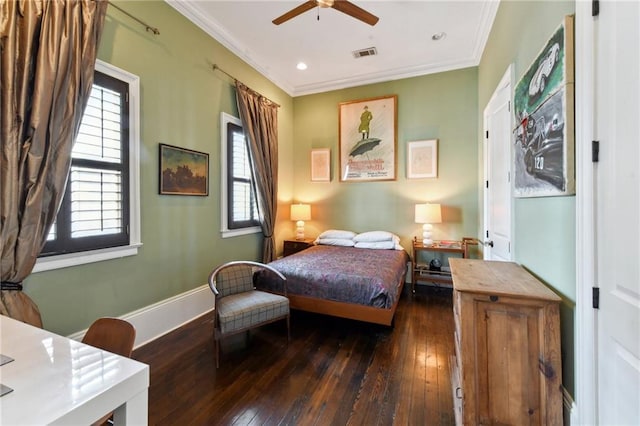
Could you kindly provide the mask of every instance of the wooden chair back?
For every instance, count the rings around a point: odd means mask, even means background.
[[[125,357],[130,357],[132,352],[136,334],[135,328],[129,322],[116,318],[98,318],[89,328],[81,342]]]

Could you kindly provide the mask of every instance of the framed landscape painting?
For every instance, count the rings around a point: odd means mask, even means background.
[[[160,168],[159,194],[176,195],[189,195],[208,196],[209,156],[207,153],[200,152],[165,144],[159,144],[159,170]]]
[[[339,148],[340,180],[344,182],[349,181],[376,181],[395,180],[397,160],[396,154],[397,136],[397,95],[339,103]]]
[[[517,84],[514,93],[514,110],[516,127],[513,131],[514,143],[513,157],[514,173],[514,196],[521,197],[558,196],[575,194],[574,149],[574,62],[573,39],[573,16],[567,16],[559,27],[545,44],[534,61]]]

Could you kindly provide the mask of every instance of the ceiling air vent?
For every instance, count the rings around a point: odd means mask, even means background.
[[[353,51],[353,54],[354,58],[358,58],[377,55],[377,51],[375,47],[369,47],[371,48],[367,48],[359,50]]]

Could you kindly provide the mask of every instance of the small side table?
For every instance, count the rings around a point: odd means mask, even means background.
[[[308,248],[313,245],[313,239],[303,239],[301,240],[294,239],[290,240],[284,240],[283,256],[287,256],[291,255]]]
[[[468,252],[467,244],[469,240],[465,238],[461,241],[435,241],[430,245],[424,245],[421,240],[414,239],[412,245],[413,246],[412,261],[412,293],[415,293],[415,286],[418,281],[424,282],[439,283],[446,284],[450,286],[453,284],[449,267],[444,267],[440,270],[431,270],[428,265],[418,264],[417,259],[419,253],[425,251],[454,254],[458,255],[462,258],[468,258]]]

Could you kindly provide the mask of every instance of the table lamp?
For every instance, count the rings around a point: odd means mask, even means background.
[[[310,212],[310,204],[291,204],[290,217],[291,221],[296,221],[296,239],[300,240],[304,239],[304,220],[310,220],[311,217]]]
[[[415,223],[423,223],[423,245],[429,245],[433,244],[433,240],[431,238],[432,224],[442,222],[441,211],[441,204],[432,204],[429,203],[425,204],[415,204]]]

